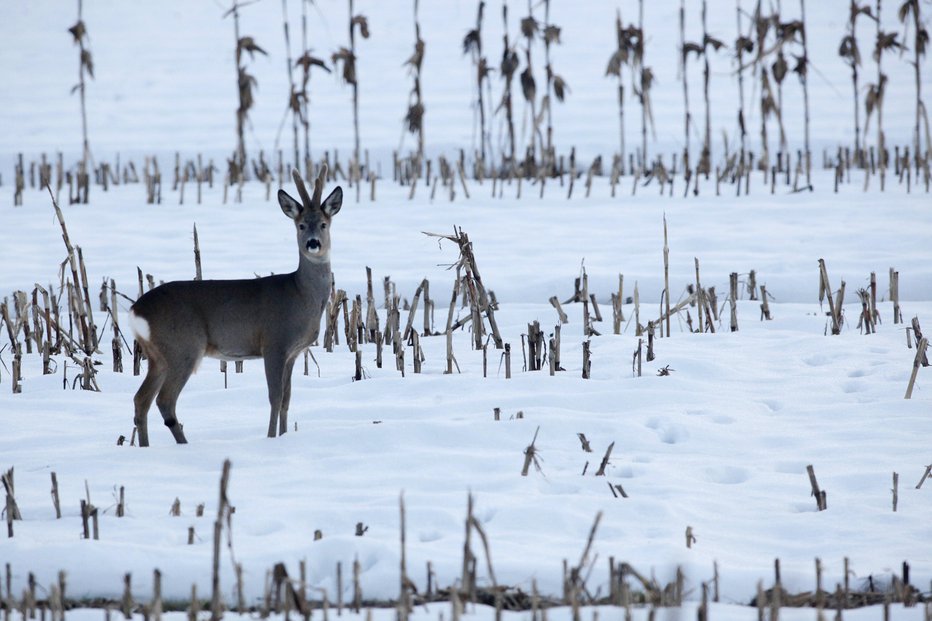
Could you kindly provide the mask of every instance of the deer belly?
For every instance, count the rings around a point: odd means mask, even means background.
[[[238,351],[234,348],[222,348],[212,345],[208,345],[205,352],[206,357],[227,361],[238,361],[256,359],[262,358],[261,354],[250,351]]]

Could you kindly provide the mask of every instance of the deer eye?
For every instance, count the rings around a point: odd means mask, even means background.
[[[321,227],[322,230],[327,228],[327,224],[322,222]]]
[[[302,230],[302,231],[306,229],[306,225],[303,223],[301,223],[298,225],[300,230]]]

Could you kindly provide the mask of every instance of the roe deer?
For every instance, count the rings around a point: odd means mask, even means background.
[[[149,446],[147,415],[153,400],[177,443],[187,443],[182,427],[176,416],[176,405],[180,392],[204,356],[234,361],[263,358],[271,407],[268,437],[286,433],[292,371],[296,357],[317,339],[322,314],[331,289],[331,241],[329,228],[332,218],[342,207],[342,189],[338,186],[324,201],[320,200],[327,170],[324,165],[315,183],[314,194],[310,197],[298,172],[293,170],[293,178],[302,200],[301,204],[282,190],[277,193],[282,212],[294,221],[299,253],[298,269],[292,273],[242,280],[173,281],[159,286],[144,294],[131,306],[131,325],[142,350],[148,359],[148,372],[134,399],[136,425],[140,446]]]

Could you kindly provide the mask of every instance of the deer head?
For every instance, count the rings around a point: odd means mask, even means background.
[[[278,190],[278,200],[283,213],[294,221],[299,249],[301,256],[312,262],[319,263],[329,262],[331,249],[330,226],[332,217],[341,210],[343,195],[341,186],[337,186],[326,199],[321,200],[323,187],[327,173],[327,166],[323,164],[315,183],[313,196],[309,196],[303,180],[297,170],[292,170],[292,176],[302,200],[300,203],[282,190]]]

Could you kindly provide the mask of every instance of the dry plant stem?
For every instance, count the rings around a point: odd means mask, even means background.
[[[913,364],[912,370],[905,395],[905,399],[911,399],[919,368],[922,364],[922,361],[926,355],[926,350],[928,347],[928,337],[922,337],[917,346],[916,353]]]
[[[231,464],[230,460],[224,460],[220,484],[218,507],[218,514],[214,526],[212,576],[211,621],[220,621],[223,615],[223,605],[220,587],[219,569],[221,538],[224,520],[228,519],[230,509],[227,494],[227,488]]]
[[[875,58],[877,66],[877,100],[876,104],[877,110],[877,148],[879,161],[880,187],[881,191],[884,191],[885,182],[886,160],[885,154],[886,150],[882,121],[883,100],[885,91],[884,84],[886,77],[882,72],[881,62],[883,50],[881,46],[881,0],[877,0],[875,17],[876,25],[876,43]]]
[[[914,41],[913,46],[914,58],[913,62],[915,75],[916,95],[916,105],[914,135],[914,160],[917,172],[924,161],[921,146],[920,121],[924,116],[926,124],[926,158],[929,158],[930,140],[928,118],[926,108],[921,95],[921,71],[920,67],[921,57],[929,43],[928,38],[928,31],[925,27],[920,16],[920,9],[921,3],[915,0],[908,0],[903,4],[913,15]],[[925,39],[923,42],[923,32],[925,32]]]
[[[77,38],[77,42],[79,46],[79,89],[81,110],[82,126],[82,153],[81,174],[87,174],[89,163],[90,165],[90,152],[87,129],[86,98],[85,92],[86,88],[85,72],[86,68],[90,71],[88,64],[89,54],[84,45],[85,33],[81,33]],[[83,31],[82,9],[83,0],[78,0],[78,23]],[[88,202],[87,201],[86,185],[85,187],[84,203]]]
[[[892,481],[893,485],[892,490],[892,508],[893,512],[897,512],[898,500],[898,487],[899,475],[897,472],[893,472],[892,477]]]
[[[889,271],[889,290],[890,298],[893,303],[894,317],[893,324],[898,324],[902,322],[902,316],[899,303],[899,298],[898,279],[899,273],[892,266]]]
[[[643,0],[639,0],[638,45],[640,52],[638,59],[637,57],[640,87],[639,100],[641,104],[641,132],[642,136],[641,153],[641,170],[649,170],[647,150],[647,128],[649,105],[649,88],[647,76],[650,68],[644,66],[644,55],[646,48],[644,38],[643,15],[644,11]]]
[[[614,447],[615,442],[612,442],[607,448],[605,453],[601,461],[600,466],[595,475],[596,476],[604,476],[608,464]]]
[[[707,180],[711,169],[711,129],[709,95],[710,67],[708,57],[708,51],[707,12],[707,1],[703,0],[702,4],[701,17],[703,36],[703,57],[704,61],[703,82],[703,89],[705,104],[705,123],[702,153],[700,160],[700,167],[705,174]]]
[[[915,487],[915,489],[920,489],[927,478],[930,478],[930,474],[932,474],[932,465],[927,465],[925,470],[919,482]]]
[[[860,137],[859,102],[858,73],[858,67],[860,63],[859,52],[857,51],[856,30],[856,21],[857,17],[860,13],[854,9],[856,8],[855,0],[851,0],[851,6],[849,10],[848,35],[848,44],[850,49],[848,61],[852,71],[853,98],[854,106],[855,144],[855,162],[859,165],[863,165],[862,147]]]
[[[800,75],[803,94],[804,108],[804,136],[806,184],[807,188],[812,191],[811,176],[811,156],[809,135],[810,131],[809,101],[808,90],[808,56],[807,37],[805,19],[805,0],[800,0],[800,4],[802,28],[801,30],[803,55],[800,61],[802,68]]]
[[[697,301],[696,307],[698,320],[698,332],[701,333],[704,331],[703,312],[704,303],[703,302],[703,294],[700,282],[700,277],[699,262],[698,258],[694,258]]]
[[[686,72],[685,28],[685,0],[681,0],[679,12],[680,42],[679,48],[680,56],[680,70],[682,79],[684,103],[684,148],[683,152],[684,162],[684,170],[689,171],[690,155],[690,132],[691,116],[689,108],[689,101],[688,82]]]
[[[60,501],[58,487],[57,476],[55,472],[51,472],[51,494],[56,515],[56,519],[61,519]]]
[[[537,466],[536,452],[537,450],[535,446],[537,436],[539,432],[539,427],[538,425],[533,438],[531,444],[527,446],[524,452],[525,458],[524,464],[521,473],[522,476],[527,476],[531,465],[533,462]],[[470,499],[470,508],[471,506],[471,497]]]
[[[195,263],[195,280],[202,280],[201,255],[197,230],[195,224],[193,228],[194,257]]]
[[[412,584],[407,574],[406,563],[406,526],[404,496],[402,492],[399,498],[400,528],[400,586],[398,607],[399,617],[399,621],[406,621],[411,611],[412,604],[411,597],[411,588]]]
[[[740,165],[744,166],[746,147],[746,135],[744,119],[744,67],[743,56],[745,48],[742,39],[742,18],[741,0],[736,0],[736,15],[738,40],[736,46],[738,70],[739,98],[738,120],[741,143],[740,160]]]
[[[832,320],[832,334],[836,335],[840,334],[841,323],[840,316],[840,309],[837,309],[833,300],[824,259],[819,258],[820,278],[820,302],[824,294],[827,299]]]
[[[730,293],[729,298],[731,315],[730,313],[730,330],[734,332],[738,331],[738,326],[736,302],[738,286],[738,275],[735,271],[730,274]]]
[[[241,75],[245,71],[240,62],[241,56],[239,26],[239,9],[238,0],[233,0],[233,4],[231,11],[234,23],[235,51],[236,49],[235,62],[237,74],[236,79],[237,87],[240,94],[236,117],[237,144],[236,157],[236,164],[239,169],[239,175],[244,178],[246,167],[246,156],[244,134],[245,116],[243,110],[244,105],[242,96],[241,83]],[[230,183],[236,182],[236,179],[230,179]]]
[[[359,113],[358,88],[358,76],[355,75],[351,85],[353,93],[353,112],[354,134],[354,161],[358,167],[360,159]],[[349,29],[350,51],[352,55],[354,64],[356,59],[354,16],[353,0],[349,0],[349,10],[350,18]],[[356,183],[357,197],[357,203],[360,197],[360,187],[357,179]]]
[[[814,471],[813,465],[808,465],[806,469],[808,474],[811,487],[811,493],[815,498],[817,503],[817,507],[819,511],[827,510],[826,496],[825,492],[819,488]]]
[[[295,86],[291,53],[288,16],[287,11],[287,0],[282,0],[283,27],[286,57],[286,67],[288,76],[289,88],[289,108],[292,119],[293,147],[293,165],[296,169],[301,170],[300,161],[298,131],[298,112],[300,108],[296,108],[294,104],[297,94]]]
[[[52,192],[50,186],[46,186],[49,192],[56,215],[62,230],[62,236],[68,256],[68,261],[72,277],[72,281],[77,287],[81,282],[78,273],[78,265],[75,256],[75,250],[71,243],[62,213]],[[74,296],[77,307],[78,314],[82,339],[82,345],[85,354],[90,355],[94,350],[91,341],[90,328],[87,323],[87,313],[84,308],[84,300],[79,296]]]
[[[473,516],[473,495],[469,493],[467,499],[467,517],[465,525],[465,533],[461,579],[460,584],[464,594],[468,599],[474,587],[471,580],[471,568],[474,558],[471,547],[471,528]],[[451,593],[455,593],[456,589],[451,589]]]
[[[663,217],[664,241],[663,251],[664,267],[664,289],[665,309],[666,321],[665,319],[666,336],[670,338],[671,330],[670,315],[671,317],[670,300],[669,269],[669,249],[667,227],[667,223],[665,213]],[[659,325],[664,325],[661,321]],[[688,154],[688,145],[687,152]]]

